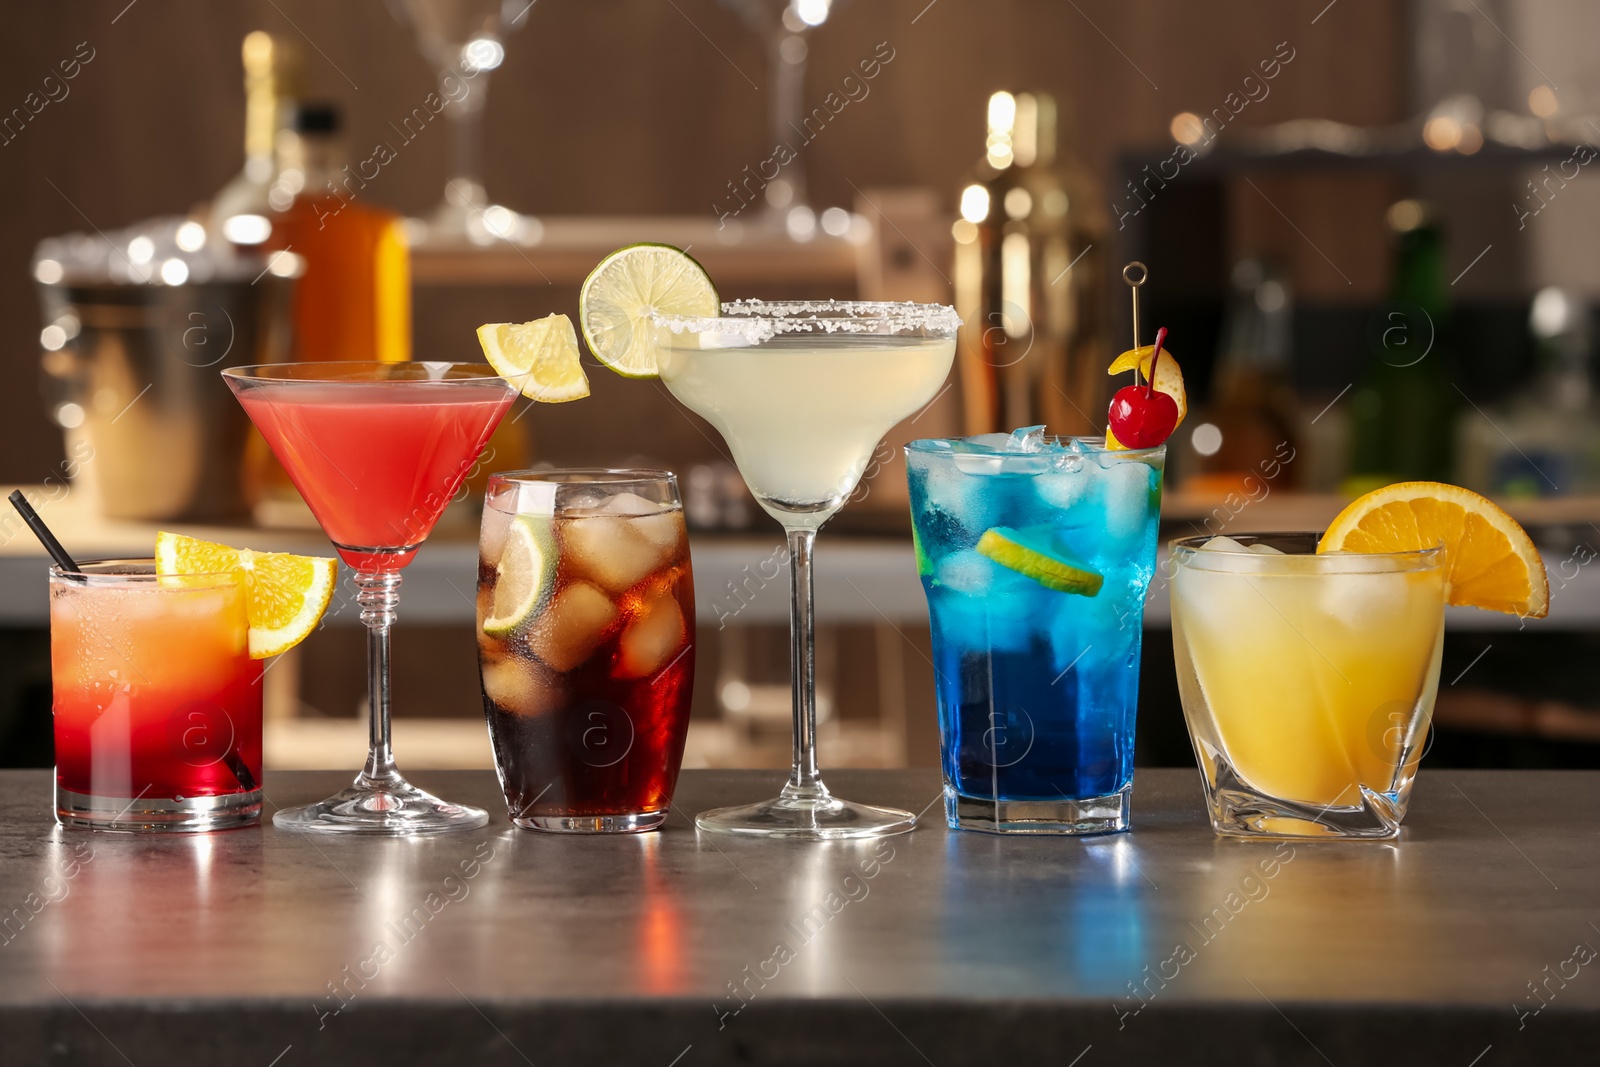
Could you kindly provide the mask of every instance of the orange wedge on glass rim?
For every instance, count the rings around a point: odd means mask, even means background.
[[[184,575],[238,572],[242,577],[249,620],[248,647],[252,659],[262,659],[285,652],[305,639],[317,626],[330,603],[337,577],[337,562],[333,558],[251,551],[162,530],[157,535],[156,562],[158,575],[180,579]]]
[[[1160,359],[1156,367],[1154,385],[1155,389],[1172,397],[1176,404],[1178,412],[1177,425],[1181,425],[1187,413],[1186,393],[1180,366],[1168,347],[1163,346]],[[1149,380],[1151,358],[1154,352],[1154,345],[1147,345],[1125,351],[1108,367],[1107,374],[1113,376],[1136,369],[1143,380]],[[1128,447],[1117,440],[1108,425],[1105,437],[1108,449],[1122,450]]]
[[[1433,482],[1399,482],[1371,492],[1352,502],[1332,521],[1317,547],[1318,553],[1341,551],[1377,553],[1417,550],[1443,545],[1446,559],[1447,604],[1495,610],[1524,617],[1544,618],[1549,610],[1549,584],[1542,560],[1530,537],[1512,517],[1486,497],[1456,486]]]

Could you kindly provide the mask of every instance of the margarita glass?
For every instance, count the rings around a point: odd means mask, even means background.
[[[721,316],[704,318],[653,313],[661,379],[675,397],[719,429],[756,501],[786,529],[791,577],[791,660],[794,733],[792,774],[777,799],[701,813],[696,825],[707,831],[813,839],[881,836],[911,830],[916,817],[906,811],[851,803],[832,796],[822,781],[816,761],[812,555],[816,531],[851,496],[883,434],[934,397],[950,371],[960,319],[950,307],[904,303],[742,301],[723,304]]]
[[[315,805],[277,811],[273,823],[293,829],[403,835],[478,827],[487,824],[485,811],[443,801],[407,783],[396,769],[390,745],[390,628],[396,617],[402,568],[408,564],[456,492],[517,393],[516,387],[484,364],[334,362],[246,367],[226,370],[223,375],[344,560],[353,570],[362,620],[368,628],[370,748],[366,766],[350,787]]]

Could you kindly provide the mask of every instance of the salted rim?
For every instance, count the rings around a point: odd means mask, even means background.
[[[963,321],[955,309],[946,305],[903,302],[839,301],[767,301],[752,299],[722,303],[720,316],[710,317],[669,314],[648,308],[647,313],[653,322],[678,334],[688,333],[733,336],[758,344],[782,333],[847,333],[884,335],[926,333],[930,335],[954,337]]]

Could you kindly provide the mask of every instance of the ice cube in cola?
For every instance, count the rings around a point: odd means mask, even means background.
[[[532,829],[648,829],[665,819],[679,769],[687,729],[693,676],[693,591],[686,528],[675,490],[663,502],[633,493],[614,493],[596,505],[594,486],[578,507],[565,507],[547,494],[497,493],[493,486],[486,506],[479,569],[478,634],[485,712],[511,820]],[[554,472],[529,477],[561,477]]]

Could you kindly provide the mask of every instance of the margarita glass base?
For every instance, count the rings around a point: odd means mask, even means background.
[[[797,840],[829,840],[875,838],[908,832],[915,827],[915,816],[905,810],[854,803],[834,797],[825,790],[810,794],[788,786],[778,797],[753,804],[709,810],[697,816],[696,825],[700,831],[748,836]]]
[[[1131,784],[1120,791],[1098,797],[1079,799],[1009,800],[964,796],[946,784],[945,791],[946,816],[949,828],[991,833],[1084,836],[1126,832],[1131,826]]]
[[[58,784],[55,789],[55,805],[58,822],[63,828],[105,831],[143,832],[203,832],[230,829],[256,823],[260,817],[263,795],[261,790],[181,799],[168,798],[95,796],[66,790]]]
[[[283,829],[308,832],[408,836],[472,829],[487,825],[488,815],[484,810],[444,801],[396,777],[389,781],[379,781],[363,775],[341,792],[314,804],[279,810],[273,817],[274,825]]]

